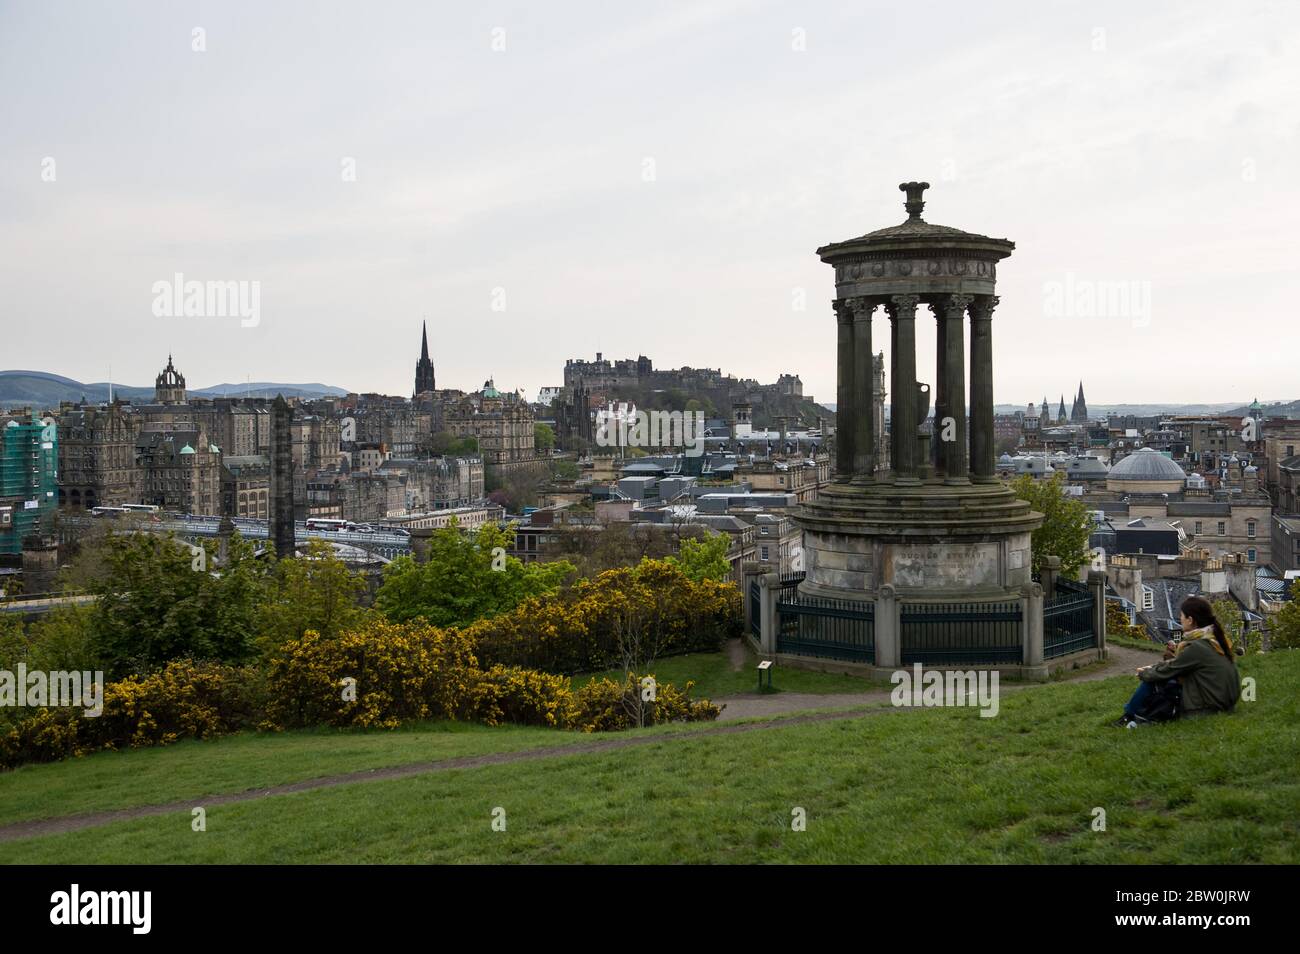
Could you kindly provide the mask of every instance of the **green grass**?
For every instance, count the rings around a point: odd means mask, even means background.
[[[206,832],[191,832],[188,811],[0,845],[0,857],[12,862],[531,862],[1223,863],[1300,862],[1300,652],[1282,652],[1245,659],[1242,672],[1257,679],[1258,702],[1243,703],[1235,714],[1129,731],[1106,728],[1135,685],[1133,677],[1036,687],[1003,695],[999,717],[982,719],[974,708],[909,711],[708,736],[676,731],[637,747],[604,754],[570,755],[321,790],[208,809]],[[191,756],[179,747],[142,752],[137,768]],[[500,805],[506,812],[507,832],[492,831],[492,810]],[[807,831],[791,831],[792,809],[807,812]],[[1097,807],[1106,810],[1106,831],[1091,830]],[[291,757],[294,739],[285,735],[281,757]],[[32,768],[36,776],[62,765]]]
[[[692,691],[693,698],[711,698],[747,694],[757,695],[758,680],[756,668],[758,657],[746,647],[744,666],[738,671],[734,670],[726,653],[697,653],[660,659],[650,668],[658,681],[684,687],[687,680],[694,680],[696,684]],[[892,688],[888,681],[873,682],[858,676],[810,671],[781,666],[778,662],[773,668],[772,684],[775,691],[817,694],[860,693]],[[619,681],[625,676],[621,670],[611,670],[572,678],[575,688],[587,681],[604,677]]]
[[[1145,639],[1138,639],[1120,636],[1108,636],[1106,640],[1109,644],[1158,653],[1163,653],[1163,646],[1151,640]]]
[[[102,753],[52,764],[24,766],[0,775],[0,824],[94,811],[117,809],[257,788],[334,774],[420,762],[569,743],[582,739],[576,734],[531,727],[488,727],[474,724],[430,722],[391,731],[373,731],[320,729],[280,733],[244,733],[209,741],[187,740],[162,749],[138,749]]]

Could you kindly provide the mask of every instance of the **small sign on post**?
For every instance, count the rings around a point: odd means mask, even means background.
[[[763,677],[766,672],[767,678],[767,687],[772,689],[771,677],[773,662],[769,660],[764,660],[757,665],[758,675],[758,688],[761,692],[763,688]]]

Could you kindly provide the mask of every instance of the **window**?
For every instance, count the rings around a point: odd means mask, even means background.
[[[769,550],[768,546],[761,547],[760,558],[763,561],[767,561],[769,558]]]
[[[1195,524],[1194,533],[1199,536],[1203,531],[1202,527],[1203,527],[1202,521],[1196,521]]]
[[[1247,522],[1247,536],[1252,539],[1256,537],[1256,522],[1252,520]]]
[[[1218,521],[1217,526],[1217,535],[1222,536],[1226,534],[1226,525],[1224,521]]]
[[[1256,563],[1257,552],[1255,548],[1249,548],[1247,554],[1248,558],[1248,562],[1252,563]]]

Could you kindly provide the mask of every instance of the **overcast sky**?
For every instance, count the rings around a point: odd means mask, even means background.
[[[560,385],[566,357],[649,355],[659,367],[706,366],[767,382],[796,371],[816,398],[834,401],[833,274],[814,249],[905,219],[898,182],[928,179],[926,220],[1016,241],[1016,253],[1000,267],[994,334],[997,403],[1069,399],[1082,377],[1090,403],[1300,398],[1297,262],[1300,23],[1294,2],[881,3],[742,0],[684,3],[0,2],[0,367],[46,370],[85,380],[150,385],[170,350],[193,388],[251,378],[410,394],[422,320],[427,317],[438,386],[474,389],[491,375],[502,389]],[[154,282],[185,280],[260,282],[259,319],[156,316]],[[1134,293],[1126,315],[1087,305],[1088,288],[1123,281]],[[933,377],[933,325],[920,324],[921,378]]]

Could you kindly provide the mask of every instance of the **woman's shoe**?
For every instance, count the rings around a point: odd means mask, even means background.
[[[1119,718],[1108,725],[1112,727],[1122,728],[1127,727],[1132,720],[1128,715],[1123,715]]]

